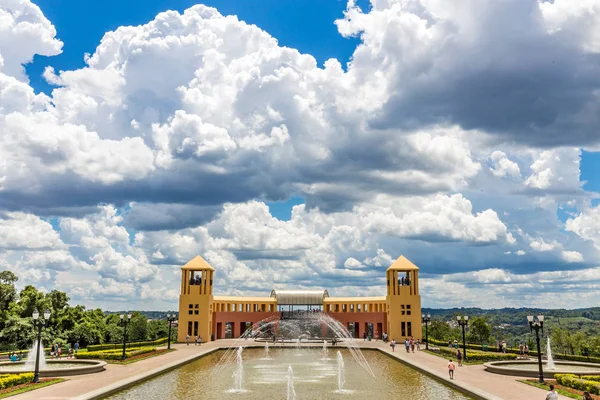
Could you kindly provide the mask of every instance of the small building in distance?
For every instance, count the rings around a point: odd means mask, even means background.
[[[386,270],[387,292],[385,296],[375,297],[330,297],[327,290],[272,290],[269,297],[213,296],[213,286],[216,270],[198,255],[181,268],[182,274],[179,306],[178,333],[178,342],[185,342],[187,334],[193,339],[197,336],[201,337],[203,342],[227,338],[238,338],[254,325],[268,317],[271,321],[289,316],[300,311],[325,313],[340,322],[355,337],[362,337],[365,333],[375,338],[381,338],[383,333],[387,333],[390,340],[394,339],[401,341],[408,337],[422,340],[421,319],[421,305],[418,280],[418,267],[402,255]]]

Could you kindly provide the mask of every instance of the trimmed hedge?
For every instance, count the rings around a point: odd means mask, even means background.
[[[589,357],[585,356],[575,355],[554,354],[553,358],[557,360],[576,361],[581,362],[585,362],[600,363],[600,357]],[[428,341],[432,344],[449,349],[448,342],[440,341],[431,339]],[[466,344],[466,348],[473,350],[483,351],[483,346],[476,344]],[[519,355],[520,353],[519,349],[507,348],[506,350],[506,354],[512,354]],[[486,352],[499,353],[497,346],[488,346]],[[530,348],[528,355],[532,357],[537,357],[537,351],[532,351]],[[460,344],[458,348],[462,349],[462,344]]]
[[[600,376],[596,375],[592,375],[594,376],[582,376],[581,379],[585,379],[586,380],[600,382]]]
[[[581,379],[576,376],[572,374],[555,374],[554,376],[556,380],[560,385],[568,387],[574,389],[582,391],[587,391],[591,394],[600,395],[600,382],[590,380],[586,379]]]
[[[484,352],[473,350],[469,350],[471,351],[467,351],[467,361],[510,361],[516,359],[516,355],[512,354],[497,353],[489,352]],[[456,349],[444,348],[439,348],[439,352],[452,357],[456,357]]]
[[[126,345],[127,348],[133,348],[151,346],[157,346],[162,344],[166,344],[168,338],[162,338],[153,341],[133,342],[128,342]],[[89,352],[93,352],[114,349],[122,349],[122,342],[120,343],[115,343],[94,345],[90,345],[86,348]]]
[[[32,382],[34,375],[33,373],[24,373],[20,374],[0,375],[0,389],[5,389],[22,384]]]
[[[122,356],[122,350],[115,350],[107,350],[103,351],[89,352],[77,354],[75,356],[76,359],[89,359],[112,360],[121,360]],[[157,350],[154,346],[149,348],[142,348],[130,350],[125,352],[126,358],[142,354],[152,353]]]

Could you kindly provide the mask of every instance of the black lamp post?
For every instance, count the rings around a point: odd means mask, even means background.
[[[537,347],[538,361],[539,376],[538,383],[544,383],[544,379],[541,354],[540,339],[539,331],[541,330],[543,336],[543,329],[544,315],[538,315],[537,319],[534,323],[534,318],[532,315],[528,315],[527,318],[530,328],[530,332],[533,332],[535,329]]]
[[[44,353],[43,352],[43,346],[41,346],[41,333],[42,329],[46,324],[50,317],[50,310],[45,310],[43,315],[44,319],[39,319],[40,313],[35,309],[32,315],[34,322],[34,326],[38,328],[36,351],[36,357],[34,374],[33,383],[39,383],[39,364],[40,352]]]
[[[124,329],[123,334],[123,345],[122,360],[126,360],[126,352],[127,332],[127,326],[131,321],[132,316],[131,314],[127,314],[126,319],[124,314],[120,315],[121,324],[122,324]]]
[[[175,314],[167,314],[167,319],[169,328],[168,331],[168,350],[170,350],[171,346],[171,331],[172,323],[177,320],[177,315]]]
[[[431,319],[431,318],[430,314],[424,315],[426,314],[422,314],[422,321],[425,325],[426,333],[426,350],[428,350],[428,324],[430,323]]]
[[[467,359],[466,344],[465,334],[465,330],[468,325],[468,321],[469,317],[468,316],[460,317],[462,316],[457,316],[457,320],[459,327],[460,325],[462,329],[463,345],[463,358],[466,362]]]

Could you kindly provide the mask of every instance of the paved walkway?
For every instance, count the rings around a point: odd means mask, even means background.
[[[142,376],[146,376],[158,373],[161,368],[172,368],[184,362],[196,359],[207,353],[222,347],[229,347],[235,340],[220,340],[199,346],[180,344],[172,345],[177,351],[172,352],[127,365],[119,365],[109,364],[104,372],[100,373],[70,377],[64,382],[12,397],[17,400],[39,400],[82,399],[93,398],[94,392],[98,393],[106,387],[117,386],[126,382],[133,382]],[[424,352],[406,353],[402,345],[396,347],[396,351],[392,352],[390,346],[381,342],[356,340],[356,344],[361,347],[378,348],[387,354],[452,384],[460,386],[479,394],[483,398],[494,400],[504,399],[509,400],[528,400],[545,399],[545,392],[540,389],[518,382],[518,378],[485,372],[482,365],[473,365],[457,368],[454,381],[449,381],[447,373],[447,363],[444,359]],[[248,340],[245,344],[251,346],[256,343]],[[561,400],[567,399],[567,397],[559,396]]]

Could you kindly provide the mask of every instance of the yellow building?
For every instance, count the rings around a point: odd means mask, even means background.
[[[184,342],[189,334],[191,341],[198,335],[205,341],[226,338],[238,338],[254,324],[266,318],[284,318],[289,313],[299,309],[326,313],[343,324],[354,337],[362,337],[367,334],[378,339],[385,332],[390,339],[402,340],[409,337],[422,340],[421,321],[421,307],[418,280],[418,268],[402,255],[387,269],[387,295],[379,297],[347,297],[341,298],[329,297],[327,290],[296,291],[284,290],[272,290],[270,297],[249,297],[213,296],[213,282],[215,270],[201,256],[197,256],[182,267],[181,291],[179,305],[179,318],[178,341]]]

